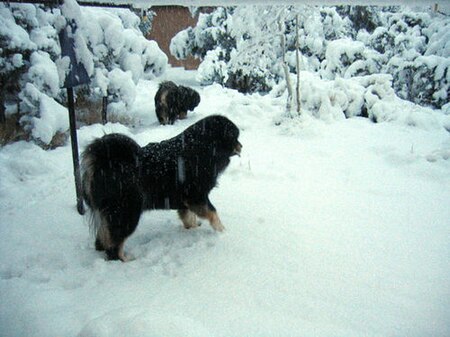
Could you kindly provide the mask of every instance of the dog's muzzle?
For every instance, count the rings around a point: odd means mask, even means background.
[[[234,148],[233,151],[233,155],[237,155],[240,156],[242,148],[242,145],[238,140],[237,143]]]

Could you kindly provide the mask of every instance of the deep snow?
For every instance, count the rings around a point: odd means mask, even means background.
[[[20,142],[0,148],[0,336],[76,336],[80,337],[147,336],[450,336],[450,135],[429,111],[413,105],[400,105],[399,110],[409,106],[414,116],[422,115],[422,123],[408,123],[397,120],[375,124],[364,118],[341,119],[322,121],[310,117],[282,119],[284,99],[258,95],[246,96],[216,85],[200,88],[193,73],[170,68],[165,77],[199,89],[202,100],[195,112],[172,126],[159,126],[154,115],[153,97],[157,88],[157,82],[141,81],[132,112],[137,122],[134,128],[113,124],[82,127],[78,133],[81,150],[93,139],[109,132],[124,132],[142,144],[172,137],[194,122],[210,114],[221,113],[232,119],[241,129],[242,157],[234,157],[211,195],[226,228],[223,234],[214,233],[207,223],[195,230],[184,230],[174,211],[145,212],[136,231],[126,243],[126,250],[137,258],[128,263],[105,261],[103,255],[95,251],[87,223],[76,211],[70,145],[47,152],[30,143]]]

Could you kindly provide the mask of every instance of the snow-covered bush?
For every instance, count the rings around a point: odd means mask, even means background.
[[[81,88],[86,100],[97,100],[107,94],[111,103],[108,108],[119,114],[125,114],[128,107],[133,103],[138,79],[152,79],[162,74],[168,62],[167,57],[159,48],[155,42],[146,40],[139,29],[140,19],[129,10],[101,9],[90,7],[80,7],[75,0],[66,0],[60,8],[48,8],[40,5],[20,4],[0,4],[0,77],[2,84],[1,89],[6,101],[18,99],[19,108],[10,108],[6,114],[18,113],[22,115],[20,122],[33,138],[47,144],[57,132],[64,132],[69,124],[53,123],[54,115],[45,107],[50,107],[59,115],[58,120],[67,120],[58,113],[63,110],[66,100],[62,87],[70,66],[68,57],[62,57],[58,37],[59,31],[69,25],[73,28],[69,33],[74,41],[77,60],[84,66],[90,79],[89,89]]]
[[[204,84],[218,83],[245,92],[266,92],[273,86],[272,80],[278,76],[271,67],[278,56],[272,54],[277,52],[276,48],[270,48],[269,41],[275,38],[270,32],[269,24],[263,26],[264,20],[268,18],[264,12],[260,12],[261,16],[248,13],[251,9],[257,10],[264,7],[257,7],[240,6],[236,7],[219,8],[209,14],[200,14],[197,26],[178,33],[172,40],[170,48],[173,55],[180,59],[186,58],[190,54],[203,60],[199,68],[199,79]],[[254,58],[257,53],[258,57]],[[265,30],[266,34],[261,30]]]
[[[384,72],[391,73],[394,77],[394,88],[400,97],[419,104],[441,108],[449,101],[450,67],[450,20],[439,16],[431,17],[426,13],[407,13],[397,14],[388,17],[389,30],[394,38],[390,39],[392,51],[389,56],[389,60],[384,68]]]
[[[337,78],[333,80],[322,79],[318,73],[303,71],[301,73],[301,86],[306,89],[302,91],[301,99],[303,111],[321,120],[334,120],[359,116],[367,117],[377,122],[383,118],[380,114],[378,107],[382,104],[398,98],[392,88],[392,76],[383,74],[370,75],[366,76],[357,76],[350,78]]]
[[[295,35],[296,31],[295,20],[297,13],[301,17],[299,30],[301,48],[304,55],[304,64],[316,71],[324,58],[326,49],[324,43],[327,39],[342,38],[350,34],[348,20],[341,18],[334,8],[326,8],[318,9],[310,7],[278,6],[240,6],[236,7],[219,8],[209,14],[200,14],[197,26],[178,33],[171,41],[171,53],[180,60],[190,55],[202,59],[199,69],[199,78],[202,83],[207,84],[216,82],[228,87],[237,89],[243,92],[267,92],[284,77],[280,63],[283,53],[281,46],[281,35],[286,34],[286,47],[287,59],[293,69],[293,50],[295,50]]]
[[[398,95],[403,98],[416,103],[429,106],[441,107],[448,103],[449,97],[450,69],[450,58],[433,55],[429,56],[419,56],[410,61],[405,60],[395,56],[389,63],[389,68],[395,78],[394,87]]]
[[[320,73],[323,78],[333,79],[337,77],[351,78],[351,77],[378,73],[381,67],[380,64],[381,60],[377,53],[370,49],[366,49],[364,44],[359,41],[355,41],[347,38],[345,39],[340,39],[329,42],[326,50],[325,59],[321,64],[322,68]]]
[[[334,8],[322,8],[286,6],[239,6],[234,8],[219,8],[210,14],[201,14],[197,26],[181,32],[172,39],[171,52],[176,58],[185,58],[189,55],[201,58],[202,62],[199,69],[199,79],[205,84],[215,82],[245,92],[267,92],[283,78],[283,74],[280,61],[283,55],[281,48],[281,35],[286,34],[286,58],[292,69],[295,68],[294,62],[295,38],[296,30],[295,19],[297,14],[301,17],[299,30],[300,38],[300,44],[306,70],[318,70],[321,62],[325,57],[327,39],[343,38],[350,34],[348,20],[341,18]]]
[[[351,6],[327,7],[295,6],[240,6],[233,8],[219,8],[211,14],[200,14],[198,26],[181,32],[172,39],[171,51],[178,59],[192,55],[203,60],[199,69],[199,79],[206,84],[214,82],[245,92],[266,92],[285,79],[281,69],[281,60],[283,56],[280,39],[282,33],[286,38],[286,60],[292,73],[296,72],[295,50],[296,32],[298,28],[302,70],[318,72],[323,79],[348,78],[382,73],[392,75],[392,86],[399,97],[424,105],[440,108],[449,100],[449,74],[448,65],[450,53],[450,18],[439,14],[428,13],[426,9],[414,11],[401,7]],[[294,20],[298,14],[300,23],[297,28]]]

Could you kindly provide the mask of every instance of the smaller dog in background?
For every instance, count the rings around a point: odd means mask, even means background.
[[[197,91],[191,88],[183,86],[179,86],[171,81],[165,81],[159,84],[159,88],[154,98],[156,114],[161,125],[172,124],[178,119],[185,119],[187,115],[187,111],[192,111],[200,102],[200,96]]]

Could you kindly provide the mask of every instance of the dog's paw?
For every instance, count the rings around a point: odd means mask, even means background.
[[[184,222],[183,227],[188,230],[193,229],[194,229],[201,226],[201,223],[198,221],[197,221],[193,223],[185,223]]]
[[[222,232],[226,229],[225,228],[221,222],[214,222],[216,223],[211,223],[212,228],[217,232]]]
[[[123,262],[130,262],[135,260],[137,258],[133,255],[128,253],[124,254],[123,254],[118,258]]]

